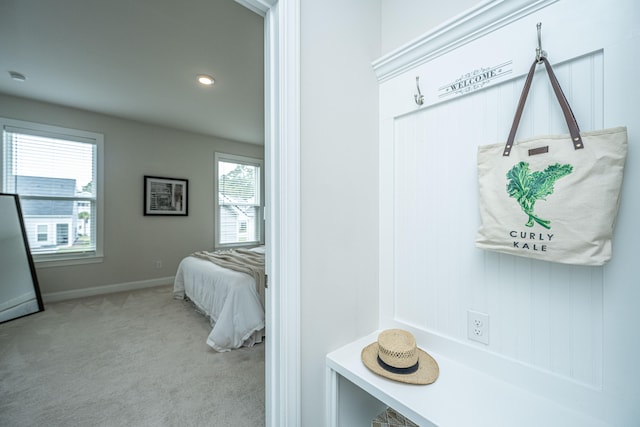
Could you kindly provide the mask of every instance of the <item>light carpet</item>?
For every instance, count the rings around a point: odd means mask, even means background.
[[[219,354],[206,345],[205,341],[210,329],[208,322],[190,303],[172,298],[172,286],[153,288],[47,304],[44,312],[0,325],[0,426],[261,426],[265,425],[264,400],[264,344]]]

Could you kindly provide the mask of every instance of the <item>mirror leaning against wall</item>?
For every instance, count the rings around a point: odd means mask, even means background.
[[[35,267],[30,251],[23,219],[19,196],[15,194],[0,193],[0,323],[2,323],[42,311],[44,307],[37,279]]]

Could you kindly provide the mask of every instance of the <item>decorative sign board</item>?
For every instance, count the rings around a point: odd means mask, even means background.
[[[463,74],[455,80],[442,86],[438,90],[440,99],[455,95],[462,95],[482,88],[497,79],[512,73],[511,60],[498,65],[485,68],[483,67]]]

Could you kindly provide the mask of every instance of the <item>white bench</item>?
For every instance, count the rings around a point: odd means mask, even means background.
[[[326,418],[329,426],[368,426],[378,413],[386,406],[390,406],[422,427],[436,426],[443,427],[479,427],[483,426],[498,427],[529,427],[554,426],[605,427],[605,423],[562,406],[544,397],[490,376],[482,372],[430,351],[418,342],[418,346],[428,351],[439,362],[440,376],[434,384],[424,386],[404,384],[381,377],[368,370],[360,360],[361,350],[367,345],[376,341],[379,332],[374,332],[330,353],[326,356]],[[344,383],[344,378],[357,387]]]

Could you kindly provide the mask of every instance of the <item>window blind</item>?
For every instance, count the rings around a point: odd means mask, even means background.
[[[97,158],[97,144],[95,140],[76,135],[66,135],[39,129],[30,129],[4,125],[3,130],[3,140],[2,183],[4,192],[19,194],[26,229],[32,254],[67,255],[73,253],[95,253],[96,248],[97,192],[96,172]]]

